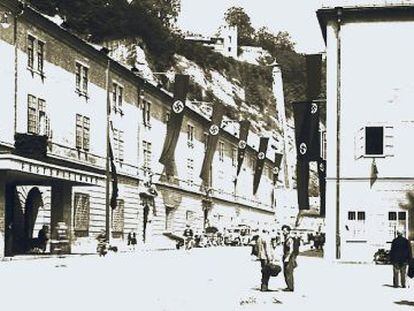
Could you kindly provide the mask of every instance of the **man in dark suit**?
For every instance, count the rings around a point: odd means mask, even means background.
[[[409,261],[412,257],[411,247],[410,242],[406,238],[402,236],[402,232],[397,232],[397,236],[392,242],[390,254],[390,260],[393,266],[393,285],[396,289],[399,285],[399,274],[401,277],[401,285],[404,289],[406,286],[406,280],[407,266]]]

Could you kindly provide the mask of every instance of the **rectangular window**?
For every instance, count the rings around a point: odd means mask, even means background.
[[[85,151],[89,151],[90,147],[90,119],[87,117],[77,114],[76,117],[76,147],[77,149],[81,149]]]
[[[204,131],[204,136],[203,134],[204,140],[203,138],[204,146],[204,151],[208,150],[207,149],[209,137],[209,134],[205,132]]]
[[[224,162],[224,142],[219,142],[219,160],[220,162]]]
[[[192,124],[187,124],[187,145],[191,148],[195,147],[194,146],[194,126],[190,125]]]
[[[83,237],[88,236],[89,232],[90,212],[90,198],[88,194],[78,193],[74,193],[74,226],[75,236],[79,237]]]
[[[170,117],[170,113],[168,110],[165,114],[165,123],[167,124],[169,121]]]
[[[152,145],[150,142],[144,141],[143,142],[143,166],[144,172],[145,174],[151,172],[152,153]]]
[[[50,123],[46,111],[46,101],[29,94],[28,97],[28,133],[38,135],[46,136],[50,137]]]
[[[113,131],[114,149],[115,149],[114,152],[115,159],[121,162],[124,160],[124,133],[122,130],[114,129]]]
[[[365,154],[368,155],[383,155],[384,153],[384,127],[380,126],[377,126],[373,127],[365,127]]]
[[[44,42],[42,42],[38,40],[37,43],[37,69],[39,73],[43,73],[44,65]]]
[[[85,66],[77,62],[76,63],[76,91],[80,94],[78,95],[82,95],[86,96],[88,92],[88,67]]]
[[[365,221],[365,212],[361,211],[360,210],[357,214],[357,220],[360,221]]]
[[[187,184],[190,186],[192,186],[194,182],[194,160],[189,158],[187,160]]]
[[[348,220],[356,220],[356,213],[353,211],[349,211],[348,214]]]
[[[237,157],[238,149],[233,147],[232,150],[231,158],[232,160],[232,166],[235,167],[237,166]]]
[[[121,237],[124,231],[124,200],[120,199],[118,199],[116,208],[112,211],[112,231],[113,237]]]
[[[152,126],[151,125],[151,103],[148,101],[144,100],[143,103],[142,111],[143,115],[143,124],[148,127]]]
[[[398,212],[398,220],[406,220],[406,212]]]
[[[112,106],[115,113],[119,112],[120,113],[122,114],[123,96],[123,87],[119,84],[115,82],[113,82],[112,89]]]
[[[30,69],[34,69],[34,56],[35,44],[34,46],[35,39],[34,37],[29,35],[28,38],[28,45],[27,49],[28,59],[28,66]]]
[[[388,217],[388,218],[390,221],[394,221],[397,220],[397,213],[395,212],[389,212]]]

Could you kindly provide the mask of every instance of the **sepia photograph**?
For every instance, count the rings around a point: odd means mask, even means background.
[[[0,288],[3,310],[48,310],[243,311],[355,310],[404,311],[414,309],[414,170],[411,145],[414,135],[414,0],[0,0]]]

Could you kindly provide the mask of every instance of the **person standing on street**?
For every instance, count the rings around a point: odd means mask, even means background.
[[[410,242],[404,236],[403,238],[402,232],[398,231],[397,236],[392,242],[390,254],[390,260],[393,266],[393,285],[395,288],[399,287],[399,274],[401,279],[401,287],[406,288],[406,282],[407,266],[409,261],[412,257],[412,254]]]
[[[183,233],[183,234],[185,241],[184,240],[185,248],[186,250],[190,250],[192,247],[193,234],[194,235],[193,231],[187,223],[186,228]]]
[[[284,291],[294,292],[294,281],[293,272],[297,265],[296,260],[297,253],[295,250],[295,243],[293,237],[290,235],[291,229],[288,225],[282,225],[282,231],[284,236],[283,255],[283,264],[284,276],[287,287]]]
[[[268,234],[267,230],[262,230],[262,232],[257,239],[256,243],[257,247],[257,256],[260,261],[261,265],[261,272],[262,276],[261,281],[261,286],[260,290],[263,291],[267,291],[268,289],[268,285],[269,277],[267,274],[266,265],[268,264],[269,260],[268,247],[270,247],[270,242],[268,238]]]

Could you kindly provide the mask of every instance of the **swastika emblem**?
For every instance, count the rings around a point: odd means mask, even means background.
[[[301,143],[299,147],[299,150],[300,154],[305,155],[307,151],[307,145],[305,143]]]
[[[320,171],[323,172],[324,172],[325,168],[325,165],[322,163],[320,163],[319,166]]]
[[[219,132],[219,128],[216,124],[212,124],[214,125],[211,125],[209,131],[211,135],[216,136]]]
[[[246,145],[246,141],[242,140],[240,140],[238,146],[240,149],[245,149],[247,144]]]
[[[263,160],[265,157],[265,153],[263,152],[259,152],[258,157],[258,159]]]
[[[173,108],[174,113],[179,114],[184,110],[184,103],[180,100],[176,100],[172,105],[172,110]]]
[[[317,112],[318,108],[317,104],[316,103],[312,103],[311,108],[311,114],[315,114]]]
[[[274,167],[273,170],[273,174],[278,174],[279,172],[279,168],[278,167]]]

